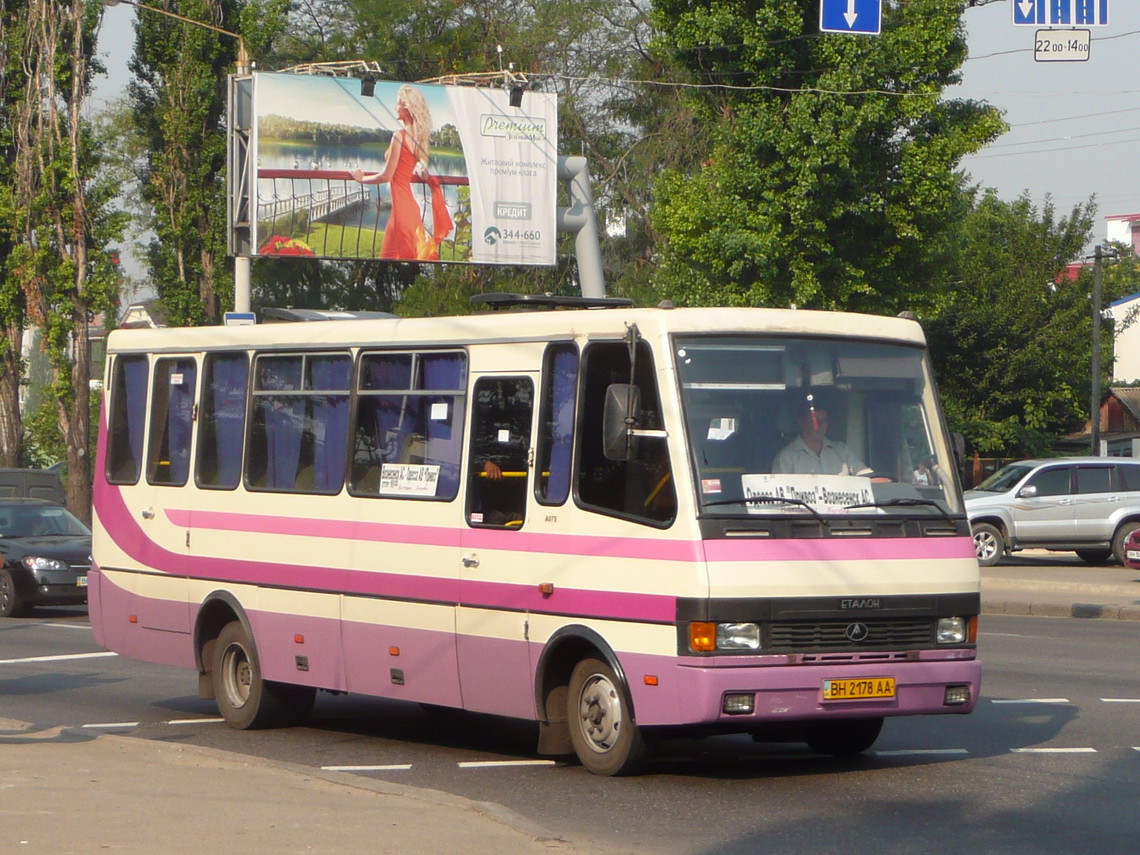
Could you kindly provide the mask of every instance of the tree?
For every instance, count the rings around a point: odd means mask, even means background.
[[[19,402],[20,383],[25,373],[21,358],[21,345],[25,316],[25,301],[19,278],[11,263],[16,237],[15,230],[7,226],[16,221],[18,207],[14,193],[16,152],[15,141],[15,109],[23,93],[25,82],[21,57],[18,51],[4,50],[0,56],[0,185],[0,221],[6,225],[0,233],[0,467],[16,467],[22,465],[21,440],[23,431]],[[6,43],[15,43],[22,31],[26,10],[20,0],[6,0],[0,8],[0,30]]]
[[[712,140],[694,170],[673,169],[661,177],[651,218],[662,239],[661,269],[654,278],[659,291],[679,303],[810,307],[892,313],[920,306],[929,284],[946,260],[937,251],[960,209],[959,160],[998,136],[1005,129],[995,109],[974,102],[941,99],[944,88],[956,82],[967,49],[960,19],[965,0],[929,0],[885,3],[882,35],[874,38],[818,34],[819,0],[656,0],[653,20],[661,32],[656,48],[700,87],[685,99]]]
[[[149,155],[144,172],[143,196],[152,211],[155,237],[148,248],[148,261],[160,300],[171,324],[182,325],[218,322],[224,309],[232,305],[233,281],[227,257],[225,185],[226,143],[224,124],[227,76],[235,67],[237,40],[160,14],[140,11],[136,24],[136,49],[130,67],[135,76],[130,88],[135,123],[147,139]],[[242,3],[237,0],[184,0],[166,5],[167,10],[233,32],[243,32],[251,51],[265,50],[284,25],[286,0]]]
[[[13,156],[8,271],[20,284],[28,321],[40,327],[55,375],[51,391],[65,444],[68,467],[67,495],[70,508],[83,519],[90,519],[90,351],[88,329],[95,314],[112,307],[117,281],[106,245],[120,233],[121,221],[109,208],[111,189],[96,179],[97,153],[82,111],[89,82],[99,4],[82,0],[30,0],[19,9],[5,38],[23,65],[20,91],[9,95],[7,106]]]
[[[1081,256],[1095,224],[1095,204],[1091,199],[1060,218],[1048,196],[1039,209],[1026,194],[1011,203],[1000,200],[992,189],[975,197],[964,221],[950,274],[941,291],[940,304],[925,326],[950,427],[963,432],[973,448],[988,454],[1035,454],[1045,449],[1059,434],[1078,428],[1088,413],[1091,352],[1091,268],[1072,279],[1066,267]],[[1130,285],[1124,276],[1106,282],[1105,304]]]

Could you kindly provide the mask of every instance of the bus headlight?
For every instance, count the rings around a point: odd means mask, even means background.
[[[695,652],[714,652],[718,650],[756,650],[760,648],[760,624],[748,622],[733,623],[691,622],[689,626],[689,649]]]
[[[716,649],[731,650],[757,650],[760,646],[760,626],[755,623],[719,623],[716,630]]]
[[[937,642],[941,644],[959,644],[966,642],[967,628],[966,620],[960,617],[940,618],[937,625]]]

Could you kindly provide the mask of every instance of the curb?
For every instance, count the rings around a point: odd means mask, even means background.
[[[1030,601],[1015,598],[1005,599],[1000,597],[984,598],[982,602],[982,614],[990,614],[1024,616],[1064,617],[1087,619],[1103,619],[1140,621],[1140,606],[1136,605],[1104,604],[1080,602],[1052,602]]]

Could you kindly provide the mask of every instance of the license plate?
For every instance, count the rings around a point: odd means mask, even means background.
[[[1127,550],[1126,554],[1128,559],[1136,560],[1140,560],[1140,550]]]
[[[76,580],[76,585],[79,587],[87,587],[88,581],[87,576],[79,576]]]
[[[823,680],[823,699],[829,701],[894,698],[896,694],[896,686],[894,677],[879,678]]]

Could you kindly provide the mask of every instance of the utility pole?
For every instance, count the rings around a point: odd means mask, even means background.
[[[1102,245],[1097,244],[1094,253],[1094,278],[1092,302],[1092,344],[1090,406],[1090,426],[1091,452],[1093,456],[1099,455],[1100,437],[1100,426],[1099,422],[1101,391],[1100,362],[1100,341],[1102,282]]]

